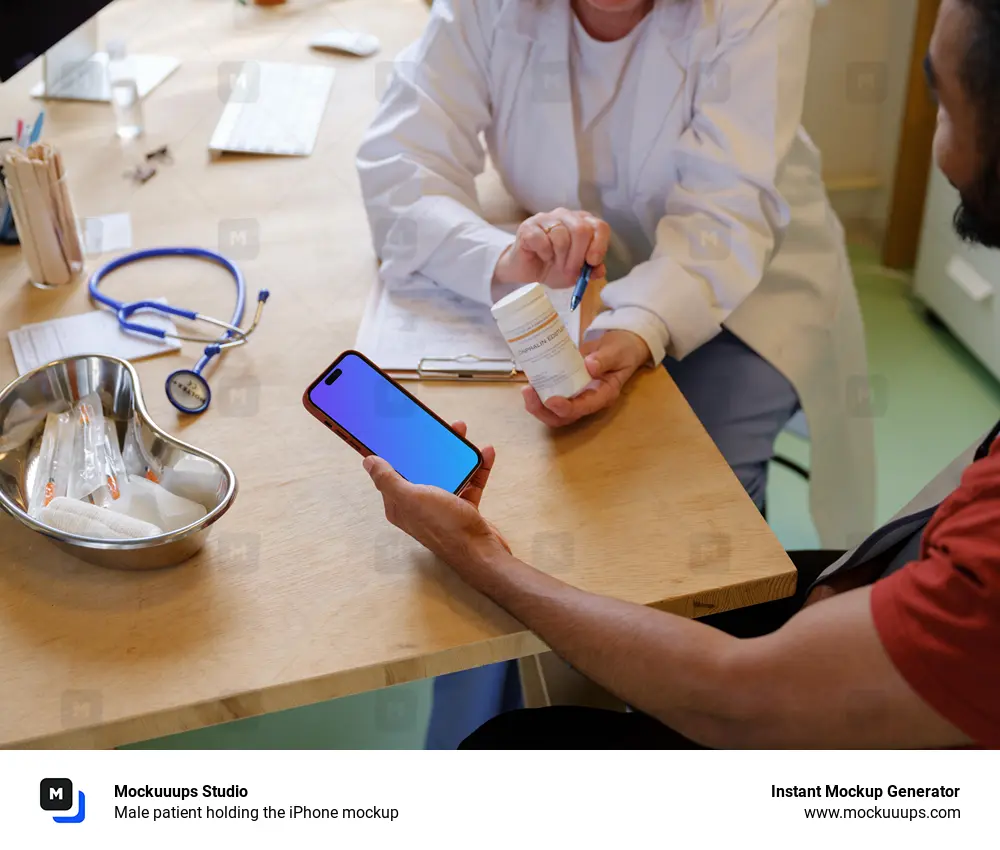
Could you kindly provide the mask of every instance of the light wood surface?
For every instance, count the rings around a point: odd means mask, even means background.
[[[423,0],[346,0],[336,3],[298,2],[272,10],[193,0],[120,0],[102,17],[102,38],[126,37],[130,50],[176,54],[184,64],[145,104],[146,137],[130,149],[115,141],[109,106],[50,103],[45,135],[63,150],[79,214],[132,213],[136,247],[188,244],[216,247],[229,228],[259,233],[259,251],[222,241],[246,272],[251,290],[267,285],[273,296],[254,342],[225,358],[213,376],[214,407],[201,418],[179,417],[161,391],[168,372],[195,360],[196,349],[137,364],[150,413],[163,428],[228,460],[241,480],[239,497],[202,554],[179,568],[147,574],[112,572],[77,562],[5,516],[0,522],[0,746],[109,747],[544,651],[542,643],[389,525],[357,456],[300,408],[301,391],[343,348],[350,347],[376,267],[352,162],[362,132],[376,105],[377,82],[390,58],[419,32],[427,13]],[[516,385],[413,385],[419,397],[448,419],[466,419],[473,440],[498,446],[499,461],[483,510],[504,530],[517,555],[587,590],[694,617],[789,595],[796,581],[791,564],[665,372],[657,368],[632,383],[618,408],[557,434],[525,414]],[[245,58],[318,62],[335,66],[338,74],[315,154],[307,159],[232,157],[212,162],[206,145],[220,113],[220,65]],[[226,317],[232,309],[231,284],[224,274],[193,262],[164,261],[125,270],[108,281],[109,290],[124,296],[167,296],[172,302]],[[0,330],[88,309],[84,283],[51,293],[30,289],[16,249],[0,249]],[[383,53],[368,61],[309,53],[309,38],[338,26],[375,32],[383,42]],[[0,88],[1,126],[34,107],[26,92],[37,76],[34,67]],[[121,176],[129,165],[164,143],[176,160],[139,188]],[[16,377],[7,344],[0,346],[0,382]]]

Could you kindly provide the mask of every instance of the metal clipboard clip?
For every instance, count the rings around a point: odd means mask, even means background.
[[[455,357],[425,357],[420,360],[417,367],[417,377],[422,380],[511,381],[517,380],[520,373],[510,359],[483,358],[469,353]],[[478,364],[496,364],[495,368],[473,368],[463,369],[455,364],[463,363]],[[449,368],[439,367],[427,367],[432,363],[449,364]]]

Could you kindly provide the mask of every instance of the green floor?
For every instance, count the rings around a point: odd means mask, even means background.
[[[927,323],[918,305],[911,300],[907,280],[879,271],[875,253],[862,247],[852,251],[858,288],[866,323],[874,399],[878,468],[878,521],[888,519],[936,472],[966,448],[1000,417],[1000,384],[944,330]],[[139,744],[137,748],[243,748],[247,749],[312,748],[396,749],[421,747],[431,704],[430,682],[422,682]],[[773,527],[786,548],[814,548],[818,542],[807,511],[805,483],[793,473],[775,467],[768,494],[768,513]],[[808,442],[792,435],[783,435],[778,444],[779,453],[808,464]]]
[[[432,693],[431,684],[428,680],[255,718],[251,718],[201,730],[167,737],[125,747],[130,749],[422,749],[430,712]]]
[[[865,320],[875,419],[877,470],[877,519],[880,524],[896,513],[928,480],[992,426],[1000,416],[1000,384],[946,329],[928,322],[919,303],[911,298],[909,280],[878,268],[876,252],[866,248],[852,249],[857,287]],[[818,540],[809,517],[805,484],[792,472],[773,466],[768,494],[768,517],[778,537],[788,549],[815,548]],[[808,466],[808,443],[787,433],[779,439],[777,452]]]

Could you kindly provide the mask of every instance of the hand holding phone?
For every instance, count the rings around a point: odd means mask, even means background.
[[[455,494],[460,493],[484,463],[478,449],[362,354],[355,351],[345,351],[309,387],[302,398],[306,409],[363,456],[375,455],[384,459],[404,478],[414,484],[435,486]]]
[[[501,559],[512,554],[511,547],[496,527],[480,513],[480,506],[496,457],[495,451],[490,445],[482,448],[483,464],[459,497],[435,488],[414,486],[398,475],[384,459],[368,457],[363,464],[383,499],[387,519],[447,563],[472,586],[482,591],[480,579]],[[452,427],[463,437],[468,433],[464,422],[455,422]]]

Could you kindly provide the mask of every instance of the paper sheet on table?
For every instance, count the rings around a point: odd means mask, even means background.
[[[421,367],[434,372],[460,371],[465,374],[509,372],[514,369],[509,347],[500,332],[489,308],[444,289],[419,274],[403,285],[390,288],[380,281],[372,288],[355,347],[388,373],[417,373]],[[571,290],[549,290],[550,298],[575,341],[579,344],[580,328],[579,312],[570,311]],[[489,362],[478,362],[468,357],[479,358]]]
[[[176,340],[160,340],[149,337],[124,333],[120,329],[115,314],[107,310],[94,310],[87,313],[24,326],[8,334],[18,374],[22,375],[53,360],[85,354],[96,354],[114,356],[127,360],[137,360],[167,352],[179,350],[182,344]],[[168,319],[159,315],[143,314],[141,322],[176,334],[176,326]],[[155,299],[163,303],[165,299]]]
[[[126,212],[102,216],[85,218],[82,222],[86,250],[89,255],[98,255],[103,253],[130,249],[132,245],[132,227],[130,214]]]

